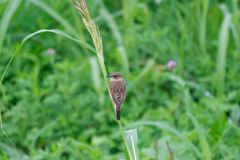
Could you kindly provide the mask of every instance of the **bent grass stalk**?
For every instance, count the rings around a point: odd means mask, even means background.
[[[75,8],[78,9],[78,13],[80,14],[87,29],[92,37],[93,42],[96,50],[97,55],[100,65],[107,87],[109,84],[109,82],[106,76],[107,76],[107,74],[104,62],[103,50],[102,43],[102,39],[100,35],[99,29],[100,28],[96,27],[95,23],[91,18],[86,4],[85,0],[80,0],[80,4],[78,0],[74,0],[75,4]],[[118,122],[124,142],[128,152],[130,159],[133,160],[132,156],[130,152],[129,146],[127,141],[126,138],[124,131],[122,127],[121,121],[118,121]],[[115,108],[113,104],[114,109],[115,111]]]
[[[13,141],[9,138],[7,134],[3,128],[2,120],[1,113],[1,109],[0,111],[0,120],[1,128],[3,132],[7,138],[13,145],[15,150],[17,150],[15,145]]]

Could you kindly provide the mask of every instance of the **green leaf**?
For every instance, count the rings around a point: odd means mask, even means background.
[[[229,125],[239,133],[240,133],[240,127],[239,127],[235,124],[233,122],[229,117],[228,121]]]
[[[31,34],[27,35],[22,41],[21,45],[18,47],[21,47],[25,42],[27,40],[33,36],[39,33],[46,32],[52,32],[66,37],[78,43],[84,47],[85,47],[96,53],[96,51],[93,47],[86,43],[76,39],[70,36],[64,32],[59,30],[51,29],[53,30],[43,29],[41,30],[40,30]]]
[[[107,9],[106,8],[103,2],[101,0],[100,3],[102,7],[102,9],[100,11],[101,15],[103,15],[103,16],[107,22],[108,25],[112,33],[116,40],[117,44],[118,45],[117,50],[119,53],[121,57],[124,64],[125,70],[128,75],[129,73],[129,63],[128,58],[125,47],[124,47],[123,43],[122,36],[118,28],[118,26],[114,19]]]
[[[91,67],[91,73],[93,85],[97,90],[99,92],[101,87],[101,83],[100,74],[99,65],[96,57],[90,57],[89,60]]]
[[[134,81],[135,83],[141,79],[150,72],[155,63],[156,62],[152,59],[148,59],[147,63],[140,74],[134,79]]]
[[[1,20],[0,27],[0,54],[1,54],[2,47],[4,38],[8,27],[11,19],[14,13],[18,7],[21,3],[21,0],[13,0],[11,1],[10,1],[6,9],[5,10],[5,11]]]
[[[225,4],[221,4],[220,7],[222,10],[224,14],[224,18],[221,25],[219,32],[218,41],[218,47],[217,64],[217,68],[216,87],[218,95],[219,98],[222,94],[223,94],[225,86],[225,82],[226,66],[226,59],[228,43],[229,35],[229,31],[231,19],[231,14],[229,13],[228,12],[226,8],[227,8]]]
[[[205,133],[204,127],[199,125],[198,121],[196,119],[192,114],[188,112],[187,115],[189,116],[193,123],[197,131],[198,135],[201,148],[203,152],[203,154],[206,160],[211,160],[212,158],[211,159],[211,154],[208,142],[206,138]]]
[[[134,130],[129,130],[125,131],[126,139],[127,139],[130,150],[131,153],[133,158],[135,159],[133,160],[140,160],[139,151],[139,149],[137,143],[138,136],[137,135],[137,129],[132,129]]]

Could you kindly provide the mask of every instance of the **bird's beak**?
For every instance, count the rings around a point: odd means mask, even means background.
[[[108,77],[112,77],[109,75],[105,76]]]

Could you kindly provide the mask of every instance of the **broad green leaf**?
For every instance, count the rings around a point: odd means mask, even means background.
[[[139,149],[137,143],[138,136],[137,133],[137,129],[132,129],[134,130],[129,130],[125,131],[126,138],[128,142],[130,150],[131,153],[134,160],[140,160],[139,151]]]
[[[226,6],[227,5],[223,4],[219,6],[222,10],[224,14],[224,17],[219,31],[218,40],[218,48],[217,63],[217,67],[216,84],[217,84],[216,87],[218,95],[218,97],[221,97],[224,91],[225,85],[226,64],[226,59],[228,43],[229,35],[229,31],[231,19],[231,14],[227,12]]]

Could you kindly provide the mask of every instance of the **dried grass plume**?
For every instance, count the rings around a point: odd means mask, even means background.
[[[93,40],[94,45],[97,52],[97,54],[101,54],[102,58],[103,56],[103,52],[102,41],[102,37],[100,35],[99,29],[100,28],[96,27],[95,23],[91,18],[85,0],[74,0],[75,4],[75,8],[78,9],[78,13],[80,14],[87,29],[91,35]]]

